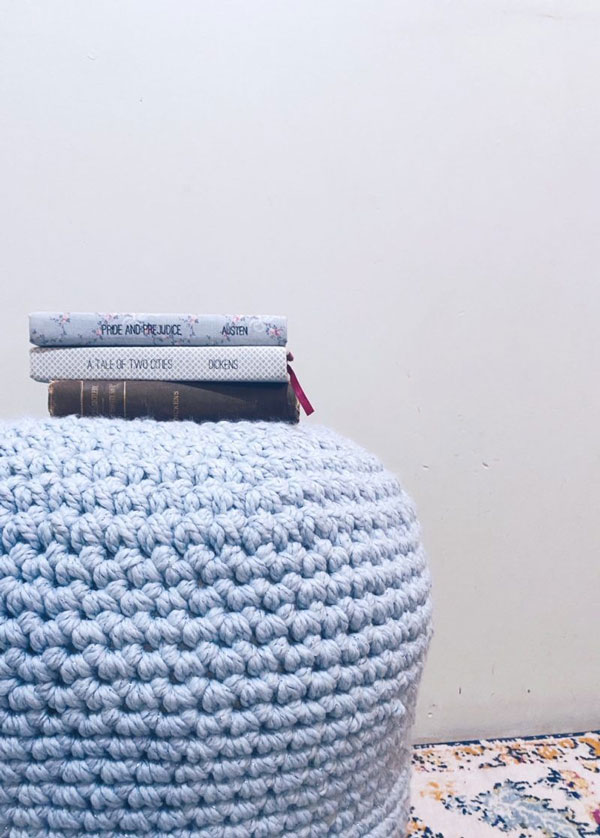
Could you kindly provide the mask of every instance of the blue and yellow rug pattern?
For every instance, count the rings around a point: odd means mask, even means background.
[[[600,731],[588,733],[417,746],[413,756],[412,816],[408,831],[410,838],[559,838],[576,838],[600,835]]]

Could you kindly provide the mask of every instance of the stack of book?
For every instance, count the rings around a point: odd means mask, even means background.
[[[234,420],[267,420],[297,422],[299,417],[298,395],[308,412],[312,411],[288,363],[291,357],[287,350],[287,320],[283,316],[240,315],[56,313],[39,311],[29,316],[30,339],[36,346],[30,350],[31,378],[49,383],[48,396],[49,413],[54,416],[70,415],[205,421]]]

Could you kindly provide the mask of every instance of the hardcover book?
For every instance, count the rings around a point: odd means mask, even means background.
[[[270,383],[194,382],[120,380],[59,380],[50,382],[48,390],[48,408],[51,416],[65,416],[73,414],[87,417],[98,416],[129,419],[146,417],[161,420],[217,421],[224,420],[270,420],[296,423],[299,419],[299,406],[293,387],[289,384]]]
[[[217,347],[200,346],[130,347],[97,347],[31,348],[30,353],[31,378],[40,381],[50,381],[54,379],[123,379],[162,380],[282,382],[288,381],[286,348],[277,346]]]
[[[287,318],[279,315],[257,315],[137,313],[64,312],[34,312],[29,315],[30,342],[40,346],[132,346],[136,345],[185,346],[207,346],[244,345],[284,346],[287,341]]]

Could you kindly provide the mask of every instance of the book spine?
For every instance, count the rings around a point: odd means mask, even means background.
[[[60,417],[74,414],[83,417],[103,417],[133,419],[146,417],[161,420],[217,421],[224,420],[271,420],[297,423],[299,418],[299,406],[292,386],[288,384],[218,383],[122,380],[58,380],[50,382],[48,392],[48,406],[50,415]]]
[[[287,342],[287,318],[279,315],[217,315],[126,313],[115,314],[96,312],[71,313],[67,312],[36,312],[29,315],[30,342],[40,346],[237,346],[263,345],[268,346],[285,346]]]
[[[49,381],[55,379],[117,379],[219,381],[255,381],[288,382],[286,347],[189,347],[99,347],[31,348],[30,353],[31,378],[40,381]]]

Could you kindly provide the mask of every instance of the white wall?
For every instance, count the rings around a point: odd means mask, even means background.
[[[600,521],[599,266],[600,154],[600,6],[591,0],[330,1],[112,0],[0,1],[0,211],[2,415],[45,413],[45,387],[28,381],[26,315],[31,309],[287,311],[300,379],[318,408],[315,421],[331,425],[377,452],[417,498],[435,578],[437,632],[423,689],[417,735],[421,739],[579,729],[600,725]]]

